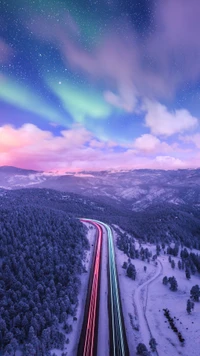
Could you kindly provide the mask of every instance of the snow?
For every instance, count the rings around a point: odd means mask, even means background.
[[[77,173],[73,176],[78,177],[86,178],[89,177],[94,178],[94,175],[90,174],[82,173]]]
[[[128,257],[116,247],[115,248],[120,290],[121,290],[122,306],[123,311],[128,344],[131,351],[131,355],[136,355],[136,348],[139,342],[143,342],[149,349],[149,341],[152,336],[157,340],[157,353],[151,353],[160,356],[168,355],[171,356],[177,355],[188,356],[199,356],[200,352],[199,350],[200,344],[199,338],[200,332],[200,327],[199,323],[200,317],[200,303],[195,303],[194,309],[189,316],[186,310],[186,303],[189,298],[191,289],[193,285],[200,284],[200,279],[198,274],[191,276],[191,280],[187,281],[184,270],[179,270],[177,266],[179,258],[171,256],[177,265],[173,270],[168,260],[168,256],[161,251],[161,255],[157,259],[157,265],[152,261],[149,263],[136,259],[132,260],[137,272],[137,276],[135,282],[126,276],[126,271],[122,268],[123,262],[128,260]],[[176,325],[185,340],[184,346],[181,345],[176,333],[173,332],[171,328],[168,328],[169,324],[163,312],[163,308],[169,308],[171,317],[173,317]],[[168,285],[163,285],[162,280],[165,275],[168,277],[173,276],[177,279],[178,285],[178,291],[174,292],[170,290]],[[148,247],[154,255],[156,250],[155,245],[145,244],[141,244],[144,248]],[[144,271],[144,266],[147,266],[147,272]],[[116,243],[116,233],[114,233],[114,238]]]
[[[162,345],[160,342],[157,347],[160,356],[168,355],[172,355],[175,353],[186,356],[196,356],[200,354],[199,350],[200,344],[199,340],[200,330],[199,319],[200,321],[200,307],[199,303],[195,303],[194,311],[189,316],[186,310],[186,303],[189,298],[191,289],[193,285],[200,284],[200,280],[198,275],[192,275],[189,281],[186,279],[184,271],[180,271],[177,266],[178,258],[173,257],[176,264],[174,271],[168,261],[168,256],[162,256],[160,260],[163,266],[163,273],[162,277],[156,280],[154,284],[150,285],[149,290],[149,298],[147,312],[147,318],[149,320],[154,337],[158,340],[162,340]],[[172,317],[175,317],[175,323],[178,329],[182,334],[185,339],[185,347],[181,346],[177,336],[171,329],[168,329],[168,323],[165,323],[165,319],[162,308],[168,308]],[[169,277],[174,275],[178,283],[178,291],[174,292],[170,291],[168,286],[164,286],[162,283],[162,278],[166,275]]]

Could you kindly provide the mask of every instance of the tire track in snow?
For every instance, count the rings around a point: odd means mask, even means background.
[[[135,308],[136,306],[137,312],[138,322],[140,330],[142,330],[142,342],[143,342],[147,345],[149,345],[149,339],[153,337],[148,321],[146,314],[146,310],[148,299],[148,288],[151,283],[152,283],[163,274],[163,267],[162,262],[158,259],[157,258],[158,264],[158,268],[155,273],[154,276],[149,279],[145,282],[140,285],[136,290],[133,296],[134,302]],[[159,356],[158,353],[157,351],[157,355]]]

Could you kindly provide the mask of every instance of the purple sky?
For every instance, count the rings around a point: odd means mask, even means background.
[[[199,0],[135,1],[109,0],[88,2],[69,1],[67,6],[63,0],[40,1],[10,0],[9,4],[4,0],[0,17],[0,24],[3,31],[0,42],[0,165],[15,165],[19,167],[47,170],[58,170],[62,171],[110,169],[157,168],[162,169],[195,168],[200,166],[200,38],[200,4]]]

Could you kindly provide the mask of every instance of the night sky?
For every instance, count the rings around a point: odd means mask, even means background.
[[[163,169],[192,168],[200,167],[200,0],[194,0],[78,0],[65,1],[59,0],[1,0],[0,9],[0,165],[13,165],[18,167],[42,170],[67,171],[114,169],[154,168]]]

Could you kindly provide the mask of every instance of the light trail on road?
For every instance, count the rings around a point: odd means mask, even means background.
[[[93,269],[92,281],[89,298],[89,307],[85,317],[87,318],[86,327],[87,328],[83,327],[82,334],[84,341],[80,343],[78,353],[78,355],[83,356],[95,356],[95,349],[97,337],[97,330],[98,308],[99,282],[100,278],[100,265],[101,259],[102,237],[102,228],[96,223],[92,221],[89,221],[85,219],[81,219],[82,222],[88,222],[92,224],[96,227],[98,234],[98,238],[95,257]]]
[[[107,225],[97,220],[85,219],[81,219],[81,220],[95,225],[97,229],[102,231],[103,226],[106,230],[108,238],[108,248],[109,256],[108,267],[109,265],[108,272],[109,296],[108,303],[110,307],[109,318],[110,316],[110,355],[115,356],[128,356],[129,352],[126,337],[121,308],[120,297],[118,285],[117,273],[116,268],[114,246],[112,232],[111,228]],[[94,355],[91,353],[86,353],[89,348],[89,343],[93,344],[92,335],[94,336],[94,332],[91,332],[90,329],[94,330],[94,318],[92,321],[93,309],[95,308],[93,300],[91,298],[91,311],[88,315],[89,334],[85,340],[85,346],[84,350],[87,351],[82,355]],[[94,281],[95,279],[95,272],[94,273]]]
[[[110,294],[111,316],[112,333],[111,336],[111,351],[113,356],[125,356],[129,355],[128,347],[127,345],[125,331],[123,325],[123,319],[121,309],[120,298],[118,284],[117,273],[116,268],[115,255],[113,239],[112,230],[107,224],[101,223],[105,228],[107,232],[108,238],[109,260],[109,280]]]

